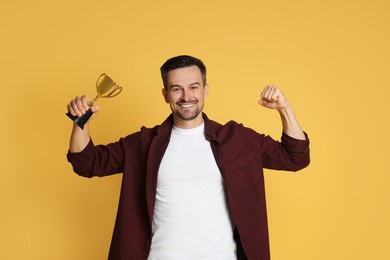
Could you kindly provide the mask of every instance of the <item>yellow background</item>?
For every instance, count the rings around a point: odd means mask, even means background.
[[[222,123],[233,119],[261,132],[280,138],[281,128],[277,113],[257,105],[258,94],[266,84],[273,83],[281,87],[292,104],[302,126],[311,136],[312,164],[299,174],[267,171],[266,179],[271,247],[273,260],[385,260],[390,259],[389,147],[390,41],[390,2],[385,0],[357,1],[324,0],[270,1],[256,0],[228,1],[224,0],[166,1],[0,0],[0,13],[1,135],[0,222],[0,259],[106,259],[115,218],[120,187],[121,175],[104,178],[85,179],[74,174],[65,157],[72,122],[65,117],[66,105],[74,96],[84,93],[94,97],[96,78],[105,71],[124,88],[122,94],[111,100],[98,100],[101,110],[91,123],[95,143],[106,143],[139,129],[142,125],[153,126],[164,120],[170,111],[162,99],[159,67],[169,56],[189,54],[199,57],[206,63],[209,74],[210,94],[204,110],[210,117]]]

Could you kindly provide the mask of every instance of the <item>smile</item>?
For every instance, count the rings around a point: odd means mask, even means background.
[[[191,103],[185,102],[187,103],[178,103],[177,105],[181,108],[187,109],[192,107],[198,102],[189,102]]]

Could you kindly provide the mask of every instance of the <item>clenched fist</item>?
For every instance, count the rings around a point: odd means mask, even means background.
[[[283,109],[289,106],[289,104],[286,98],[279,88],[273,85],[268,85],[270,86],[265,87],[260,96],[260,100],[257,102],[261,105],[267,108],[280,110],[278,109]]]
[[[85,95],[81,96],[76,96],[75,99],[71,100],[67,105],[68,111],[71,115],[80,117],[81,116],[88,110],[91,109],[92,112],[95,113],[99,111],[99,107],[95,106],[89,106],[90,102],[89,98]]]

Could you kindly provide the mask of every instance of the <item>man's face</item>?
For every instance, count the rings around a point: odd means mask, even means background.
[[[208,88],[207,83],[204,87],[200,69],[196,66],[181,68],[169,71],[167,75],[167,87],[162,90],[165,101],[170,104],[170,107],[174,116],[174,121],[176,126],[184,128],[189,128],[198,126],[203,122],[202,113],[201,115],[204,105],[204,101],[207,97],[208,93]]]

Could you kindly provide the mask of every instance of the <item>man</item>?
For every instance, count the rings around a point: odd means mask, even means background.
[[[109,259],[187,260],[192,259],[204,260],[208,259],[217,260],[246,259],[265,260],[270,259],[263,172],[263,168],[294,171],[300,170],[309,164],[309,141],[297,122],[289,102],[279,88],[271,85],[262,90],[259,104],[267,108],[276,109],[281,117],[283,132],[281,143],[232,121],[224,125],[212,121],[202,112],[208,93],[208,87],[206,79],[206,68],[200,59],[189,56],[179,56],[167,60],[160,69],[164,86],[162,93],[165,100],[170,106],[172,113],[162,124],[151,128],[142,127],[140,131],[129,135],[114,143],[95,146],[89,135],[88,125],[82,130],[74,124],[71,138],[68,159],[72,164],[75,172],[85,177],[102,176],[123,172],[122,188],[117,217],[110,249]],[[88,108],[88,97],[77,97],[68,104],[68,110],[71,114],[81,116]],[[94,113],[98,112],[98,107],[90,107]]]

